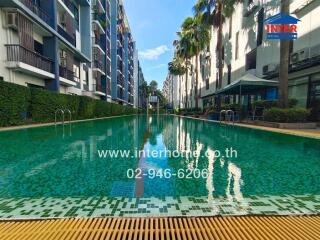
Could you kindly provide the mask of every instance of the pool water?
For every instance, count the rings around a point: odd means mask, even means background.
[[[246,213],[250,213],[257,202],[265,202],[259,206],[268,212],[268,205],[278,199],[278,203],[290,203],[283,208],[291,213],[290,206],[294,209],[302,205],[312,213],[320,212],[320,140],[306,138],[252,129],[224,125],[191,119],[168,116],[134,116],[84,122],[63,126],[53,126],[1,132],[0,137],[1,154],[0,159],[0,217],[57,216],[101,215],[93,213],[98,210],[103,212],[103,208],[110,207],[110,212],[101,213],[107,215],[126,215],[124,203],[134,204],[131,209],[139,209],[136,214],[156,213],[152,209],[157,209],[157,213],[180,214],[185,215],[192,214],[193,208],[204,204],[198,212],[221,213],[221,209],[215,210],[209,207],[225,204],[238,211],[245,208]],[[137,150],[153,151],[168,150],[186,150],[199,152],[198,156],[171,157],[167,154],[160,156],[100,157],[97,150],[124,150],[133,152]],[[196,178],[177,177],[178,171],[191,171],[197,169],[206,170],[207,176]],[[147,174],[150,169],[157,171],[168,169],[172,175],[168,178],[157,176],[152,178]],[[217,150],[224,153],[226,148],[231,148],[237,151],[237,156],[214,157],[213,152]],[[127,170],[141,168],[145,175],[140,178],[128,178]],[[79,213],[84,200],[90,207],[97,200],[96,207],[89,214]],[[40,207],[28,215],[28,206]],[[49,213],[43,214],[43,208],[50,206]],[[191,206],[184,210],[175,205]],[[270,204],[270,212],[276,211]],[[57,202],[63,205],[58,210]],[[74,214],[69,210],[71,206],[74,210]],[[257,201],[250,205],[250,201]]]

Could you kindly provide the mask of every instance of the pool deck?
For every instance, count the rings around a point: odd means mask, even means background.
[[[257,129],[261,130],[274,132],[292,135],[310,138],[319,139],[320,139],[320,128],[314,129],[284,129],[268,127],[253,125],[254,124],[240,123],[235,123],[234,125],[236,126],[248,128]],[[174,115],[179,117],[193,119],[201,121],[218,123],[221,123],[219,122],[219,121],[204,119],[206,118],[196,118],[188,116]],[[227,123],[222,123],[220,124],[225,124]]]
[[[318,240],[320,235],[320,216],[247,216],[243,217],[194,217],[172,218],[76,218],[56,220],[16,221],[4,221],[0,222],[0,239],[12,239],[16,240],[25,239],[39,239],[43,240],[48,239],[57,239],[61,240],[76,239],[80,239],[84,240],[89,239],[163,239],[195,239],[248,240],[274,240]]]
[[[262,130],[275,132],[292,135],[306,137],[311,138],[320,139],[320,128],[314,129],[283,129],[267,127],[259,126],[250,124],[240,123],[235,123],[236,126],[244,127],[249,128],[258,129]],[[32,124],[16,126],[6,127],[0,127],[0,132],[3,131],[7,131],[32,128],[40,127],[51,126],[55,125],[55,123],[41,123],[39,124]],[[133,115],[124,115],[120,116],[115,116],[99,118],[90,119],[78,120],[71,121],[71,123],[86,122],[86,121],[101,120],[112,118],[114,118],[131,116]],[[219,121],[210,120],[202,118],[193,118],[195,117],[177,115],[173,114],[173,116],[181,117],[186,118],[204,121],[208,122],[212,122],[219,123]],[[60,122],[56,124],[58,125],[63,124]]]

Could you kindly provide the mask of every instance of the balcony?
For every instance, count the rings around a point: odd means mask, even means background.
[[[18,68],[37,75],[45,77],[54,78],[53,69],[53,61],[50,59],[36,52],[30,50],[20,45],[16,44],[12,44],[8,45],[5,45],[7,49],[7,60],[9,63],[8,67],[11,68]]]
[[[75,47],[76,47],[76,40],[75,35],[74,32],[72,36],[71,34],[66,32],[62,27],[58,25],[58,33],[70,43]]]
[[[104,47],[102,43],[100,38],[96,37],[92,37],[92,39],[93,47],[98,48],[102,55],[105,55],[106,54],[104,50],[103,51]]]
[[[105,66],[102,61],[95,60],[94,62],[93,60],[93,70],[99,71],[101,74],[105,75]]]
[[[61,0],[65,5],[71,12],[72,14],[74,12],[74,8],[73,3],[69,0]]]
[[[45,11],[41,8],[35,4],[33,0],[20,0],[24,5],[40,18],[49,25],[52,26],[52,20],[49,16],[46,11]]]
[[[93,84],[93,88],[95,92],[95,95],[102,96],[106,96],[105,91],[103,88],[102,84],[99,82],[100,83]]]
[[[59,67],[59,71],[60,81],[62,85],[71,86],[77,86],[78,84],[75,80],[74,72],[68,69],[67,68],[60,65]]]

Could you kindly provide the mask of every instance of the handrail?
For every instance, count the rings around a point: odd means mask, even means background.
[[[233,126],[235,122],[235,115],[233,110],[228,110],[227,109],[226,114],[228,117],[229,122],[231,121],[231,117],[232,115]]]
[[[72,114],[70,110],[69,109],[65,109],[65,111],[63,111],[69,113],[69,124],[71,124],[72,118]]]
[[[221,124],[222,120],[222,115],[223,113],[226,121],[226,110],[221,110],[220,113],[219,120]]]
[[[64,126],[64,111],[61,109],[57,109],[55,112],[55,126],[57,123],[57,115],[60,111],[62,114],[62,122]]]

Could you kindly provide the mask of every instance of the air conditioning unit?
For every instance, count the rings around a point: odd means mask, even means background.
[[[309,48],[306,48],[302,49],[298,51],[291,54],[290,59],[290,64],[293,65],[300,64],[309,59]]]
[[[6,27],[16,30],[18,29],[18,13],[16,12],[7,12],[6,15]]]
[[[60,25],[65,26],[66,26],[67,18],[66,14],[60,14],[59,18],[60,24]]]
[[[315,59],[316,59],[320,58],[320,44],[319,44],[317,45],[316,45],[310,48],[310,58],[314,60]]]
[[[277,64],[268,64],[264,66],[263,67],[263,75],[273,74],[278,72],[279,69],[279,65]]]

